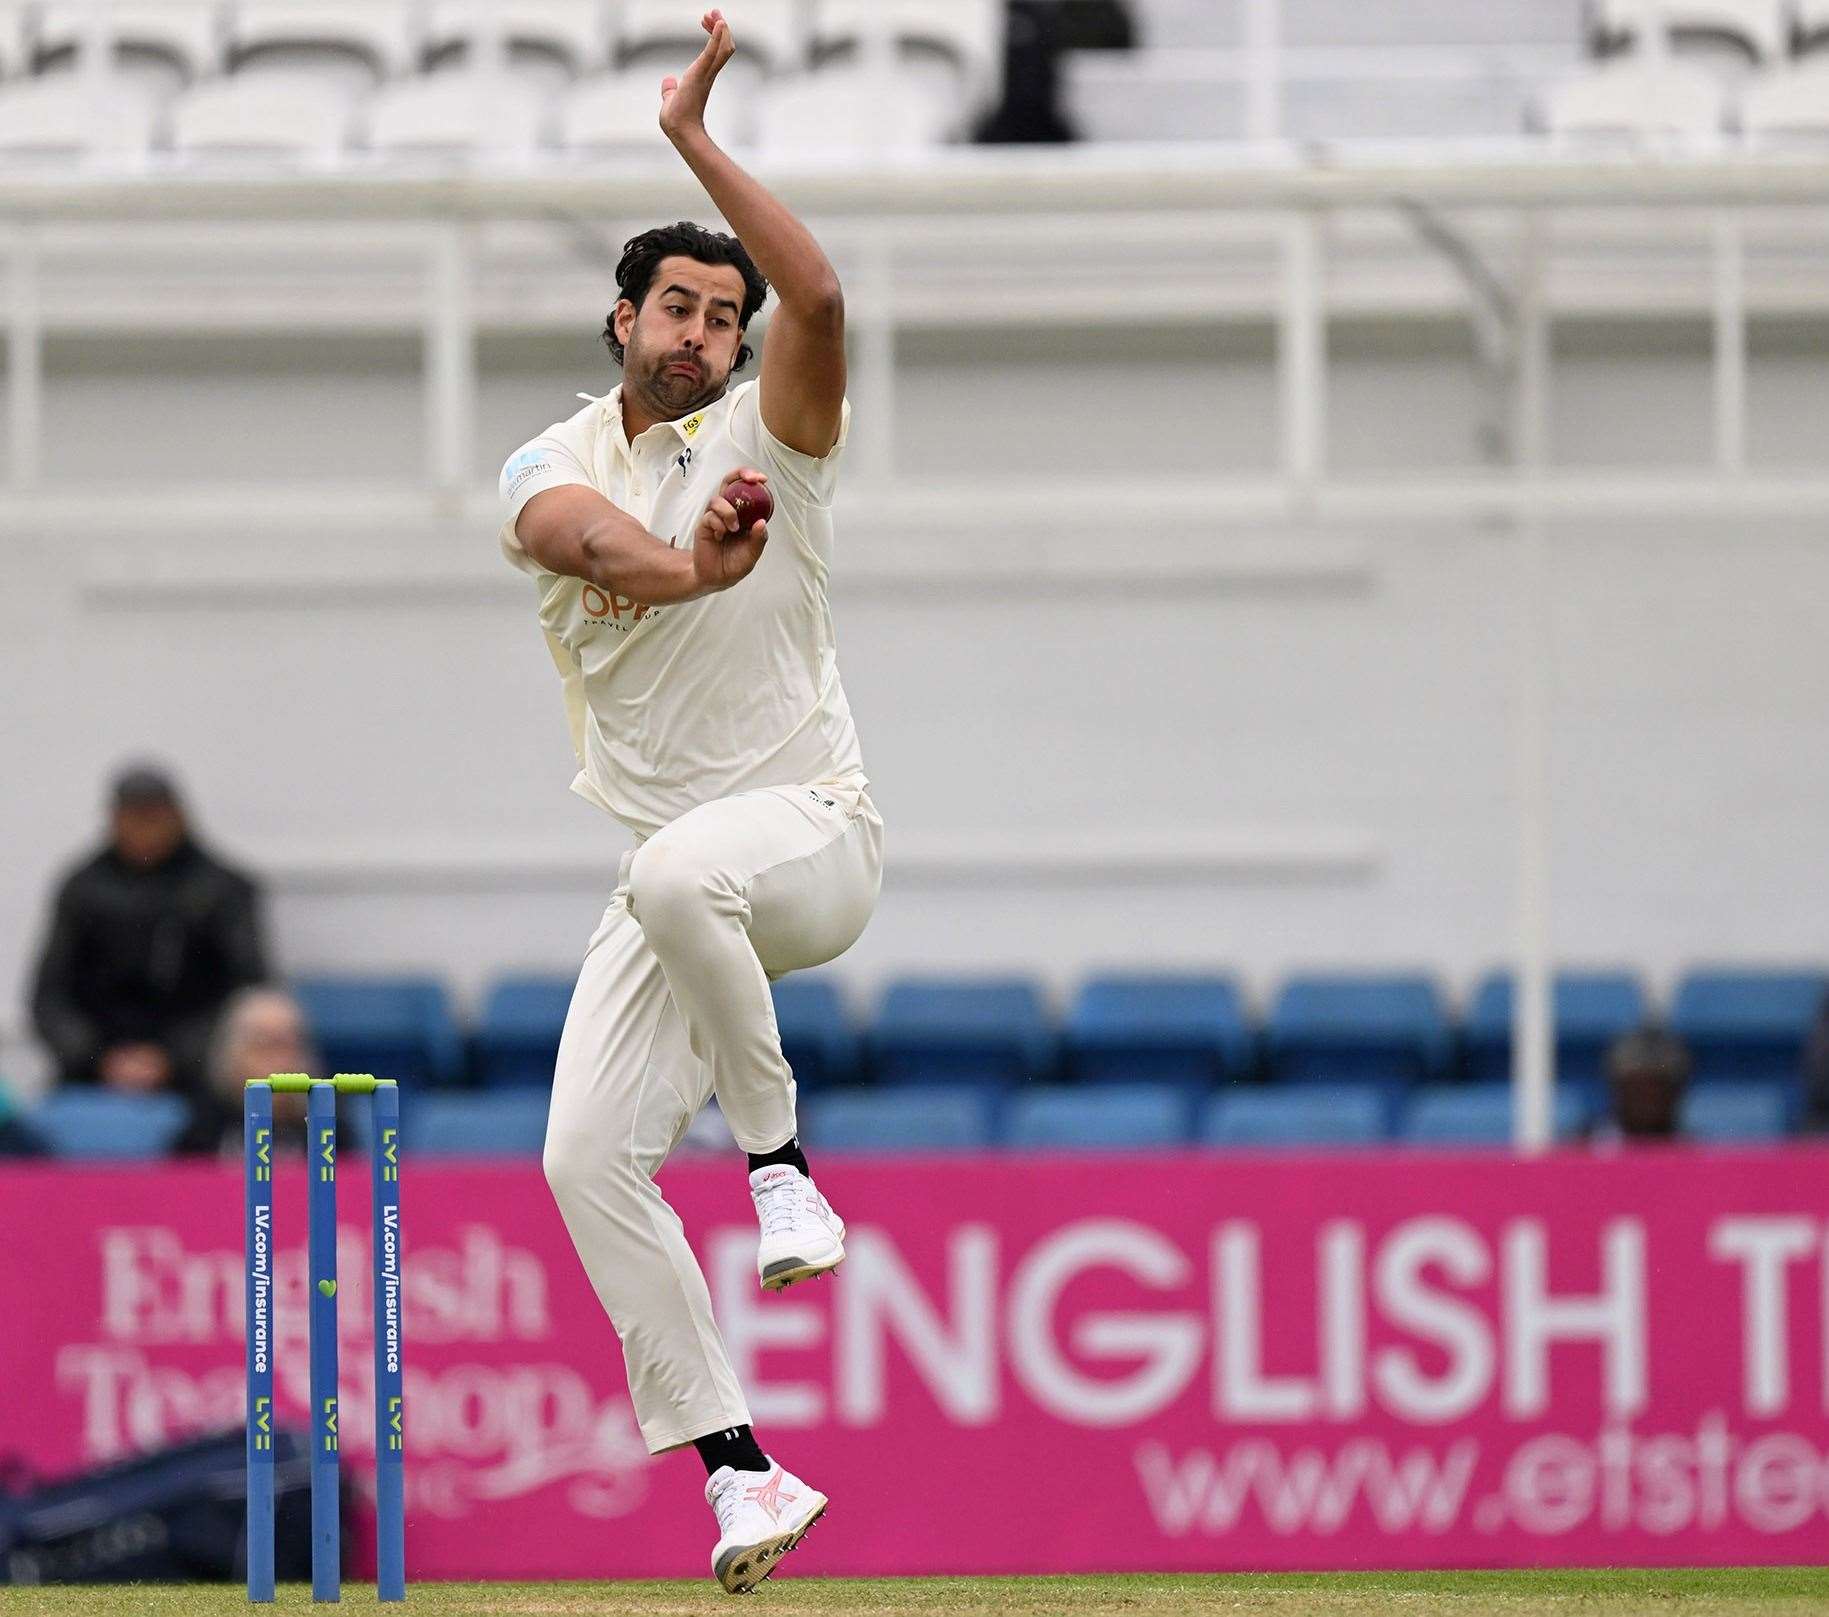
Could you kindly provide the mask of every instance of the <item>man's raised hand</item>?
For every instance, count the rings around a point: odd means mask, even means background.
[[[683,134],[703,129],[704,113],[712,83],[734,51],[730,28],[718,9],[704,13],[700,23],[709,37],[699,55],[682,76],[665,76],[661,84],[660,126],[670,140],[677,141]]]
[[[748,576],[759,560],[767,540],[766,522],[756,521],[745,531],[733,505],[720,495],[711,500],[695,528],[692,553],[694,572],[701,590],[708,593],[729,588]],[[766,473],[744,466],[731,475],[748,482],[767,483]]]

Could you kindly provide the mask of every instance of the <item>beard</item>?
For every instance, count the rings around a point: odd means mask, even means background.
[[[686,415],[722,396],[728,382],[728,373],[713,374],[703,358],[663,352],[654,355],[630,356],[637,363],[625,368],[625,378],[632,374],[652,407],[670,420]],[[686,362],[697,367],[697,375],[669,372],[668,366]]]

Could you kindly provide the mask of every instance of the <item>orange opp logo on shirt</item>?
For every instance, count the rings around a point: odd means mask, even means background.
[[[608,594],[594,585],[584,584],[581,593],[581,601],[588,617],[594,620],[621,621],[625,614],[632,614],[633,621],[639,621],[648,613],[649,607],[619,594]]]

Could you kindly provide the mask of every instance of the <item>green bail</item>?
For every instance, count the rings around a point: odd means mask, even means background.
[[[276,1093],[306,1093],[318,1084],[328,1084],[340,1093],[357,1093],[370,1094],[383,1085],[393,1087],[397,1081],[390,1079],[378,1078],[371,1074],[342,1073],[330,1078],[314,1078],[306,1074],[275,1074],[263,1079],[248,1079],[247,1087],[266,1086]]]

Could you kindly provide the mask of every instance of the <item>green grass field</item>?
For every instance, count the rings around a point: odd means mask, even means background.
[[[1488,1614],[1566,1613],[1571,1617],[1667,1617],[1801,1617],[1829,1611],[1829,1568],[1380,1574],[943,1578],[889,1582],[785,1577],[738,1603],[707,1582],[426,1584],[410,1587],[406,1611],[436,1617],[690,1617],[735,1611],[770,1617],[820,1617],[834,1613],[874,1613],[886,1617],[935,1617],[992,1612],[1037,1617],[1147,1617],[1186,1613],[1257,1613],[1309,1617],[1484,1617]],[[219,1585],[142,1585],[0,1590],[0,1612],[29,1617],[207,1617],[249,1611],[242,1590]],[[275,1610],[313,1610],[306,1585],[282,1587]],[[344,1608],[376,1610],[371,1586],[351,1585],[344,1589]]]

